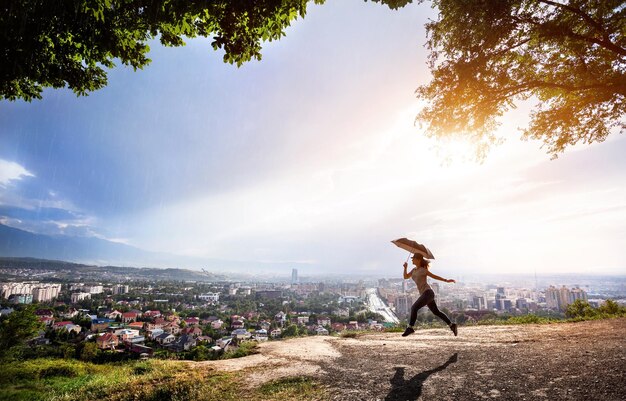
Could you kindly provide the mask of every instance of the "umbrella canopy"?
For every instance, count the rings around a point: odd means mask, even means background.
[[[412,253],[418,253],[429,259],[434,259],[434,257],[430,250],[425,246],[414,241],[406,238],[401,238],[396,240],[390,241],[400,248],[408,251]]]

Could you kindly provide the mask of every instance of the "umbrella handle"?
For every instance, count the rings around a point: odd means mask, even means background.
[[[411,253],[409,253],[409,257],[408,255],[407,259],[405,263],[409,264],[408,263],[408,262],[411,257]]]

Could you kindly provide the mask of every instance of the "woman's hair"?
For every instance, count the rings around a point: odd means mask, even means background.
[[[423,255],[419,253],[415,253],[413,256],[413,259],[418,259],[419,261],[419,266],[422,267],[428,267],[430,262],[429,260],[425,259]]]

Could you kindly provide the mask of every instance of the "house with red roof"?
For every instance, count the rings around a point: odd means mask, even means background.
[[[122,322],[126,323],[130,323],[136,321],[138,317],[138,314],[135,312],[127,312],[122,314]]]
[[[332,330],[339,332],[344,330],[346,329],[346,325],[342,323],[332,323],[331,326]]]
[[[190,335],[194,337],[197,337],[202,335],[202,330],[198,327],[187,327],[183,329],[182,328],[181,334],[185,334]]]
[[[143,315],[145,318],[154,319],[152,318],[157,318],[162,316],[161,312],[158,310],[149,310],[145,312],[144,311]]]
[[[129,324],[126,326],[130,329],[140,330],[143,329],[144,325],[144,322],[133,322]]]
[[[200,321],[201,320],[197,317],[189,317],[183,320],[185,322],[187,326],[190,326],[199,325]]]
[[[118,337],[114,334],[109,332],[97,337],[96,342],[98,348],[103,349],[114,349],[118,346],[119,342],[119,341]]]
[[[53,324],[53,329],[55,329],[56,330],[65,328],[65,326],[69,325],[73,325],[75,324],[71,321],[60,321],[62,322],[57,322]]]

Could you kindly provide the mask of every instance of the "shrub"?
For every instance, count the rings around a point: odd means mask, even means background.
[[[283,330],[282,335],[283,338],[292,337],[298,336],[300,333],[298,326],[292,324]]]
[[[257,343],[249,341],[241,343],[237,349],[233,351],[229,351],[224,353],[219,359],[228,359],[235,358],[244,357],[249,355],[258,353]]]
[[[93,361],[97,358],[99,351],[99,350],[96,343],[92,342],[86,342],[80,352],[80,359],[84,361]]]
[[[573,302],[572,304],[568,305],[567,309],[565,313],[568,318],[592,318],[596,316],[598,312],[596,309],[592,308],[590,304],[586,301],[580,300],[580,299]]]
[[[610,299],[607,299],[604,304],[601,305],[598,309],[600,313],[604,313],[609,315],[618,316],[626,316],[626,307],[621,307],[614,301]]]
[[[190,359],[196,361],[200,361],[211,360],[216,359],[214,351],[210,349],[203,345],[200,345],[195,347],[190,351],[187,359]]]

